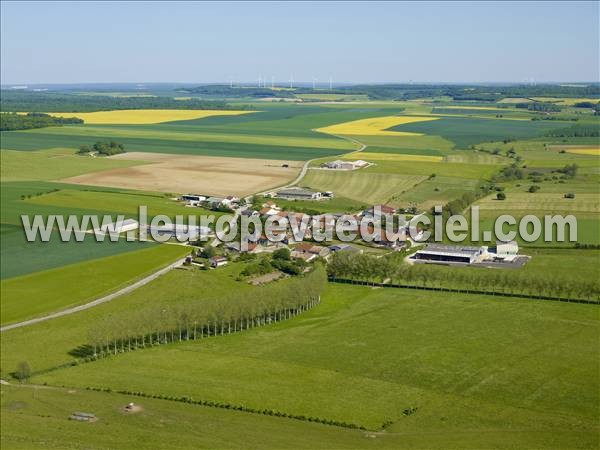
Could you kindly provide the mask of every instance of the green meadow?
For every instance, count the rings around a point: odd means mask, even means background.
[[[57,267],[3,280],[0,283],[2,291],[1,320],[3,324],[24,320],[65,308],[85,303],[129,284],[188,254],[190,249],[177,245],[156,245],[136,251],[129,252]]]
[[[499,447],[547,447],[552,442],[569,442],[573,447],[593,445],[599,433],[595,417],[598,399],[597,340],[599,336],[598,315],[591,313],[593,306],[481,296],[356,287],[330,284],[319,307],[292,320],[246,332],[189,343],[173,344],[129,353],[36,375],[31,382],[79,388],[90,386],[210,400],[352,422],[375,430],[388,423],[385,435],[409,435],[411,446],[444,447],[480,447],[495,441]],[[12,370],[5,363],[26,357],[28,352],[18,348],[38,334],[60,329],[62,343],[71,340],[71,345],[53,346],[58,337],[45,344],[51,351],[37,357],[29,351],[28,359],[35,371],[69,358],[65,353],[61,359],[51,355],[83,344],[86,326],[99,311],[89,310],[69,318],[7,333],[3,341],[3,370]],[[442,436],[432,440],[427,431],[435,427]],[[121,301],[98,308],[124,308]],[[79,323],[70,332],[67,323]],[[486,432],[473,434],[470,430],[482,429]]]

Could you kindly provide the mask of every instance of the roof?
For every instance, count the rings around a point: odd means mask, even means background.
[[[420,254],[433,255],[439,255],[439,254],[451,256],[466,257],[472,257],[477,255],[481,251],[482,247],[458,246],[454,246],[435,244],[429,244],[423,249],[416,252]]]
[[[210,203],[216,202],[220,203],[223,202],[224,199],[223,198],[215,197],[210,197],[205,200]]]
[[[300,188],[286,188],[288,189],[283,189],[277,192],[277,195],[304,195],[311,196],[317,193],[316,191]]]

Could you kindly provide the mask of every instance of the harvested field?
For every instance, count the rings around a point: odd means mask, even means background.
[[[282,185],[296,177],[301,167],[301,162],[290,162],[288,168],[283,168],[281,160],[269,160],[219,157],[176,155],[157,153],[132,152],[110,157],[111,159],[144,161],[149,164],[139,166],[115,169],[67,178],[61,181],[69,183],[98,186],[104,186],[138,190],[180,193],[193,192],[214,195],[246,195]]]

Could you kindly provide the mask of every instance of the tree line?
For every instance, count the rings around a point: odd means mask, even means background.
[[[29,113],[25,114],[9,113],[0,113],[0,131],[10,131],[32,129],[49,127],[54,126],[61,126],[67,124],[82,124],[85,122],[81,119],[76,117],[68,117],[70,118],[52,116],[44,113]]]
[[[554,274],[539,275],[513,270],[479,270],[467,267],[455,268],[419,264],[409,265],[397,258],[379,258],[368,255],[351,255],[336,253],[327,267],[329,278],[334,281],[338,279],[352,280],[370,283],[383,283],[411,287],[431,288],[461,292],[474,291],[491,294],[537,296],[560,299],[600,301],[600,283],[596,280],[574,280],[570,277],[561,277]]]
[[[211,301],[205,300],[194,302],[165,304],[143,309],[125,317],[110,315],[95,323],[88,331],[88,343],[79,353],[91,360],[101,356],[107,356],[137,349],[175,342],[194,340],[241,331],[291,318],[313,307],[319,302],[320,294],[326,283],[326,272],[322,265],[318,265],[308,274],[266,286],[253,288],[247,292],[241,291]]]
[[[247,106],[232,106],[220,100],[203,100],[199,99],[177,100],[171,97],[162,96],[158,97],[119,97],[99,95],[78,95],[62,92],[40,92],[1,90],[0,111],[9,111],[13,112],[22,111],[53,112],[88,112],[108,110],[139,109],[180,109],[203,110],[252,109]]]

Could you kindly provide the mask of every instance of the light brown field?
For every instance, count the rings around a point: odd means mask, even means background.
[[[268,160],[220,157],[178,155],[140,152],[131,152],[111,157],[111,159],[144,161],[149,164],[132,167],[114,169],[70,177],[59,181],[69,183],[139,190],[175,193],[194,193],[214,195],[247,195],[285,184],[297,176],[303,164],[299,161],[289,162],[278,160]],[[283,168],[281,164],[289,164],[289,168]]]

